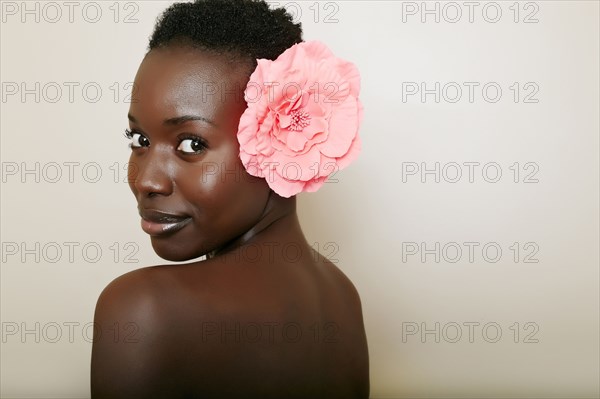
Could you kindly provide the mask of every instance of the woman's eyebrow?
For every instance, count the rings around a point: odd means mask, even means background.
[[[204,117],[197,115],[184,115],[182,116],[165,119],[163,122],[164,125],[176,125],[184,123],[190,121],[195,121],[197,120],[205,122],[211,125],[216,127],[216,126],[213,121],[210,120]]]
[[[190,121],[202,121],[207,123],[215,127],[217,127],[214,122],[204,117],[197,115],[185,115],[166,119],[163,122],[164,125],[176,125],[184,123]],[[134,123],[138,123],[135,117],[128,112],[128,119]]]

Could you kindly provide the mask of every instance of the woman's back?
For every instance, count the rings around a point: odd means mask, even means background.
[[[98,378],[114,380],[113,392],[122,395],[128,388],[132,394],[140,394],[139,388],[153,395],[163,393],[172,397],[212,397],[335,398],[368,397],[369,387],[367,346],[359,296],[352,284],[340,270],[305,244],[266,241],[262,244],[249,244],[234,251],[206,261],[182,265],[160,266],[136,270],[115,280],[100,297],[105,309],[111,309],[110,302],[120,305],[106,316],[103,328],[108,328],[117,320],[133,322],[137,330],[129,338],[135,342],[104,342],[94,356],[106,357],[112,350],[117,351],[119,357],[132,360]],[[97,315],[97,320],[102,324],[103,315]]]

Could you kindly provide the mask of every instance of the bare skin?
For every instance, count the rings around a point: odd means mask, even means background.
[[[237,124],[246,106],[241,93],[248,80],[247,69],[228,64],[223,57],[181,45],[150,51],[143,61],[136,77],[130,110],[131,129],[141,132],[131,155],[130,186],[140,209],[166,212],[186,219],[183,227],[172,233],[151,234],[153,248],[159,256],[172,261],[192,260],[206,254],[208,260],[184,264],[156,266],[139,269],[117,278],[104,289],[96,305],[95,320],[97,327],[92,351],[91,390],[93,398],[167,397],[172,398],[367,398],[369,394],[368,350],[359,295],[353,285],[340,269],[312,249],[303,235],[296,211],[296,197],[283,198],[271,191],[266,182],[245,172],[238,157]],[[191,120],[177,124],[164,124],[165,120],[190,114],[199,115],[211,122]],[[187,150],[200,148],[196,143],[190,147],[190,135],[201,137],[207,148],[189,154]],[[208,87],[208,82],[219,88],[211,97],[199,95],[197,87]],[[238,88],[237,95],[219,96],[224,85]],[[205,165],[218,164],[217,172]]]

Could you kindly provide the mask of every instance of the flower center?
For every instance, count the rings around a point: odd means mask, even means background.
[[[309,125],[311,117],[304,109],[293,110],[290,114],[291,122],[289,128],[291,130],[297,131],[301,131],[305,127]]]

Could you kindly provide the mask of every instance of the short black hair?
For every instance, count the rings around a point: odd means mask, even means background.
[[[149,40],[148,51],[175,44],[182,44],[228,56],[230,60],[243,61],[248,60],[252,69],[257,66],[256,59],[262,58],[274,60],[289,47],[302,41],[301,23],[294,23],[291,15],[283,8],[271,9],[264,0],[196,0],[188,3],[176,3],[169,6],[157,20],[154,30]]]

